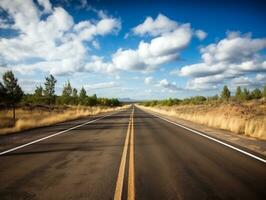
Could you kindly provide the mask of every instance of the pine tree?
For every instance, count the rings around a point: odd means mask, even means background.
[[[249,90],[246,88],[245,87],[242,93],[242,98],[245,100],[250,100],[251,98],[251,96]]]
[[[62,96],[69,97],[72,95],[72,87],[69,81],[65,84],[65,85],[62,92]]]
[[[45,84],[44,95],[46,99],[48,104],[50,105],[55,103],[55,85],[57,81],[56,80],[54,76],[50,74],[49,76],[45,78],[46,80]]]
[[[11,104],[13,109],[13,119],[15,123],[16,116],[15,107],[16,109],[16,104],[21,100],[23,96],[23,92],[20,86],[18,85],[17,80],[14,75],[12,71],[8,71],[4,73],[3,78],[4,85],[0,86],[3,87],[4,87],[5,93],[6,94],[4,100],[7,104]]]
[[[39,97],[43,96],[43,90],[42,86],[36,86],[36,88],[34,92],[34,95]]]
[[[65,85],[62,92],[62,98],[63,102],[61,103],[66,104],[70,104],[71,101],[72,89],[70,82],[68,81]]]
[[[98,105],[97,104],[97,96],[98,95],[94,94],[91,99],[93,101],[91,102],[92,106]]]
[[[83,86],[80,91],[79,98],[79,103],[83,105],[87,104],[86,103],[87,97],[87,95],[86,91]]]
[[[237,100],[241,100],[242,96],[242,91],[240,86],[238,86],[236,90],[235,96]]]
[[[42,103],[43,97],[43,88],[40,84],[40,86],[36,86],[36,88],[33,95],[33,99],[34,103]]]
[[[78,92],[76,88],[73,88],[72,93],[72,102],[74,105],[78,104]]]
[[[266,85],[265,85],[262,92],[263,97],[266,98]]]
[[[225,100],[229,100],[229,99],[231,95],[231,93],[227,86],[225,85],[223,88],[223,90],[221,94],[221,98]]]
[[[260,99],[262,96],[262,92],[257,88],[256,88],[252,91],[251,95],[252,99]]]
[[[0,82],[0,103],[5,103],[7,95],[7,92],[3,84]]]

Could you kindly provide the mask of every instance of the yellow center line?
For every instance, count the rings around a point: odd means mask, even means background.
[[[131,126],[130,143],[130,147],[129,164],[129,168],[128,185],[128,200],[134,200],[135,198],[135,185],[134,168],[134,116],[134,106],[133,109],[131,119],[132,121]]]
[[[129,139],[131,130],[132,118],[132,113],[131,113],[128,126],[127,133],[124,145],[121,161],[120,165],[117,179],[115,192],[114,196],[114,200],[121,200],[122,196],[123,186],[124,176],[125,172],[126,160],[128,149]]]

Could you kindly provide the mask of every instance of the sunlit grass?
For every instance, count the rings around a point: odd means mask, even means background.
[[[254,101],[246,103],[222,103],[198,105],[190,105],[170,106],[166,106],[144,107],[143,108],[160,113],[164,115],[175,117],[191,121],[211,127],[227,130],[232,132],[266,140],[266,106],[265,101]]]
[[[51,125],[57,123],[66,121],[80,118],[98,114],[102,113],[117,110],[122,108],[120,107],[113,108],[107,107],[94,107],[76,106],[71,107],[59,107],[51,110],[47,108],[31,108],[33,109],[25,108],[21,108],[16,110],[16,117],[17,119],[15,124],[13,124],[12,115],[12,110],[4,110],[0,111],[0,134],[4,134],[16,132],[33,128]]]

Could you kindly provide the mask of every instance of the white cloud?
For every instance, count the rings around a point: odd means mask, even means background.
[[[119,20],[112,18],[105,18],[101,20],[97,23],[96,30],[96,32],[101,35],[105,35],[110,33],[111,32],[116,32],[120,30],[121,28],[121,24]]]
[[[0,28],[2,29],[6,29],[11,28],[11,25],[8,23],[8,19],[1,19],[0,17]]]
[[[171,91],[175,91],[182,90],[182,88],[177,86],[178,85],[174,82],[170,83],[172,82],[170,82],[166,79],[163,79],[159,81],[158,86],[165,88]]]
[[[98,43],[95,39],[92,43],[93,47],[96,49],[100,49],[100,46],[99,41]]]
[[[159,37],[152,39],[150,43],[146,43],[142,41],[139,46],[139,49],[140,53],[143,57],[156,56],[163,56],[177,53],[188,45],[191,39],[192,34],[190,25],[188,24],[184,24],[172,32],[166,33],[163,35]]]
[[[254,77],[243,76],[237,77],[233,79],[232,79],[231,83],[233,84],[231,85],[246,87],[259,87],[263,86],[266,82],[266,74],[256,74],[256,76]]]
[[[45,12],[47,13],[52,12],[52,6],[49,0],[37,0],[39,4],[43,7]]]
[[[144,91],[145,95],[150,95],[152,92],[152,90],[150,89],[145,89]]]
[[[183,66],[181,69],[173,70],[171,74],[177,74],[181,76],[189,76],[194,78],[188,82],[187,87],[194,89],[205,89],[217,87],[219,83],[224,83],[226,80],[229,81],[237,77],[241,77],[251,72],[257,72],[266,73],[266,61],[264,56],[260,54],[260,51],[266,48],[266,38],[252,38],[250,34],[245,35],[241,35],[237,32],[228,32],[227,37],[223,39],[217,43],[214,43],[200,49],[202,60],[202,62],[190,65]],[[214,83],[217,85],[209,85]]]
[[[72,17],[64,8],[58,7],[52,7],[48,0],[39,0],[38,2],[42,9],[41,9],[31,0],[26,0],[22,2],[18,1],[12,1],[4,0],[0,2],[0,7],[9,13],[9,17],[13,19],[14,23],[8,25],[13,29],[17,31],[18,35],[11,38],[0,38],[0,59],[7,64],[18,71],[29,70],[36,70],[47,71],[52,73],[61,74],[69,73],[86,70],[85,66],[86,62],[91,55],[88,54],[88,48],[85,46],[84,41],[92,42],[90,44],[96,48],[100,47],[100,46],[95,39],[96,36],[103,36],[107,34],[116,33],[120,30],[121,24],[119,20],[111,17],[108,17],[97,20],[86,20],[75,24]],[[43,11],[47,12],[43,17]]]
[[[154,78],[150,76],[148,78],[147,76],[144,80],[144,83],[148,85],[154,82]]]
[[[89,7],[87,0],[82,0],[80,1],[81,5],[81,8],[85,8]]]
[[[42,85],[43,83],[43,81],[31,79],[18,79],[19,85],[22,85],[23,87],[23,91],[28,92],[29,92],[29,93],[34,91],[37,85]]]
[[[137,49],[123,49],[119,48],[112,56],[109,62],[102,57],[95,56],[88,53],[91,49],[83,44],[87,42],[96,49],[100,49],[100,45],[95,37],[113,33],[116,34],[121,28],[121,24],[120,20],[108,16],[104,13],[98,21],[94,20],[89,20],[81,21],[75,24],[73,18],[67,11],[60,7],[53,8],[48,0],[42,0],[38,1],[39,5],[47,12],[46,17],[43,17],[43,13],[33,1],[28,0],[21,6],[20,2],[3,0],[0,4],[1,7],[8,12],[15,22],[11,27],[19,31],[19,35],[12,38],[2,38],[0,41],[0,57],[14,69],[20,72],[39,70],[56,74],[66,74],[83,71],[94,72],[115,73],[121,70],[128,70],[146,72],[157,69],[161,65],[178,59],[181,51],[188,46],[194,33],[189,24],[179,24],[160,13],[154,21],[150,16],[141,24],[134,29],[138,34],[149,34],[155,37],[150,40],[150,42],[140,41]]]
[[[142,36],[146,34],[151,34],[149,35],[156,36],[161,35],[161,34],[170,32],[176,29],[177,29],[178,25],[176,21],[171,20],[165,16],[161,14],[160,13],[154,21],[152,17],[147,17],[143,23],[137,26],[132,29],[134,34]]]
[[[257,74],[255,78],[257,79],[255,80],[261,81],[265,81],[266,83],[266,74]]]
[[[116,68],[124,70],[134,70],[132,69],[139,70],[143,70],[146,68],[146,64],[145,64],[143,59],[139,56],[138,52],[131,49],[125,50],[119,49],[113,56],[113,57],[112,61]]]
[[[196,29],[195,34],[199,40],[203,40],[207,37],[207,33],[202,30],[197,30]]]
[[[218,75],[202,77],[198,77],[188,81],[186,87],[187,90],[211,90],[219,88],[223,83],[223,82],[225,79],[224,75],[219,75],[218,73]]]
[[[112,58],[112,62],[115,68],[123,70],[150,71],[156,69],[161,65],[178,59],[180,53],[183,49],[187,47],[190,42],[193,35],[193,31],[189,24],[179,24],[176,22],[167,18],[165,15],[159,14],[157,18],[154,21],[151,17],[147,17],[143,24],[138,25],[137,27],[133,28],[134,33],[140,35],[149,34],[156,37],[152,38],[149,42],[140,41],[137,49],[118,49],[116,53],[113,54]]]
[[[210,67],[211,66],[206,65],[206,63],[196,63],[198,64],[187,65],[182,67],[181,70],[176,71],[172,72],[172,74],[175,73],[175,74],[179,73],[182,76],[190,76],[197,77],[213,75],[220,73],[224,71],[226,67],[223,63],[218,63]]]
[[[96,56],[92,56],[90,60],[85,64],[84,69],[85,71],[92,72],[98,72],[109,73],[113,73],[117,72],[117,70],[112,63],[104,61],[103,57]]]
[[[147,85],[152,85],[158,87],[160,87],[166,89],[165,91],[169,91],[171,92],[176,91],[180,91],[184,89],[182,88],[178,86],[177,86],[176,82],[169,82],[167,79],[157,80],[151,76],[147,76],[149,77],[145,77],[144,82]]]
[[[255,87],[259,87],[263,86],[266,82],[266,74],[257,73],[255,77],[250,77],[249,74],[236,76],[231,74],[217,74],[213,76],[199,77],[195,78],[191,80],[187,83],[186,89],[191,90],[213,90],[221,88],[225,84],[230,86],[230,88],[236,88],[236,86]]]
[[[220,62],[241,63],[252,59],[256,59],[257,53],[259,51],[265,48],[266,46],[266,40],[265,38],[261,39],[252,39],[250,35],[245,35],[241,36],[241,35],[235,32],[229,32],[226,38],[220,41],[216,44],[211,44],[206,47],[201,49],[202,57],[203,61],[208,64],[210,64]]]
[[[88,85],[84,85],[84,88],[87,90],[96,90],[110,88],[119,87],[120,85],[119,83],[115,82],[104,82],[100,83],[92,84]]]

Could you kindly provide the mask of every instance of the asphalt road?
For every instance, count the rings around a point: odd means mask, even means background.
[[[79,124],[84,125],[7,153],[0,155],[0,199],[96,199],[149,199],[153,200],[176,199],[266,199],[266,164],[246,155],[163,120],[143,111],[136,107],[125,110],[86,124],[84,122],[94,120],[89,118],[60,124],[49,127],[36,129],[13,135],[0,137],[0,148],[1,152],[44,137],[66,130]]]

